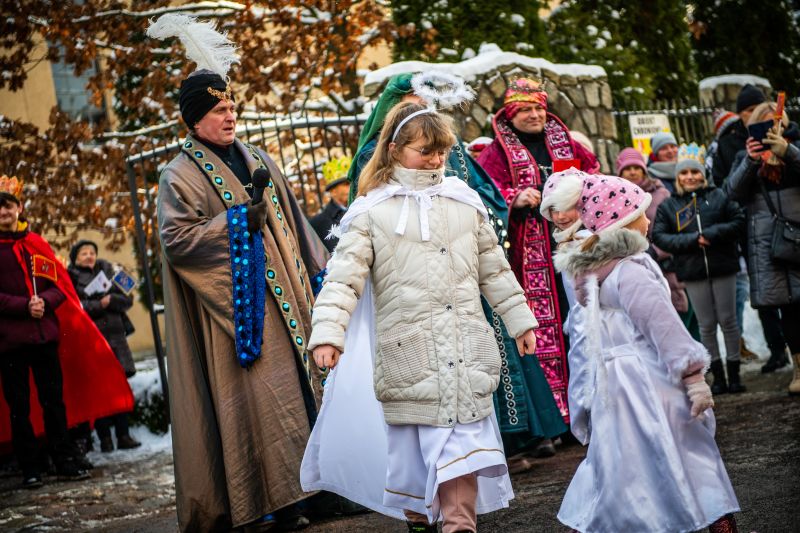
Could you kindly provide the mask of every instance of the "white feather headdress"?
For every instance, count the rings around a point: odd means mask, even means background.
[[[197,64],[197,70],[210,70],[225,79],[232,64],[239,63],[235,44],[227,38],[227,34],[218,32],[214,23],[209,21],[201,22],[193,16],[182,14],[168,13],[151,22],[146,32],[149,37],[162,40],[173,37],[179,38],[185,49],[187,58]]]
[[[447,108],[458,106],[475,98],[475,91],[460,77],[443,71],[431,70],[416,74],[412,78],[411,83],[414,94],[422,98],[430,107]]]

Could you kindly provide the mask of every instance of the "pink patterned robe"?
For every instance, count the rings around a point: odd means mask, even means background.
[[[527,300],[538,321],[536,353],[564,420],[569,423],[567,392],[568,374],[566,353],[562,329],[563,319],[559,308],[550,241],[550,227],[536,209],[510,209],[518,194],[527,188],[534,187],[541,190],[543,184],[538,167],[529,151],[518,139],[501,109],[495,116],[493,122],[495,137],[494,142],[480,153],[478,161],[495,182],[509,206],[509,262],[526,293]],[[599,164],[594,156],[570,137],[568,128],[554,115],[548,113],[545,128],[545,141],[552,160],[578,160],[582,171],[593,173],[599,172]]]

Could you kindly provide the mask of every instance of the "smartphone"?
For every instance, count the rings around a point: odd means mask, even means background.
[[[767,135],[767,133],[774,123],[772,120],[767,120],[759,123],[751,124],[748,128],[749,135],[754,139],[760,142],[763,142]]]

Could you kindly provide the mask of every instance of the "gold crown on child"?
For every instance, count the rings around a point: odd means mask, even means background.
[[[21,195],[23,188],[23,182],[16,177],[10,177],[6,175],[0,176],[0,192],[4,192],[9,193],[13,195],[19,199]]]
[[[678,161],[685,160],[694,160],[703,165],[705,164],[706,150],[704,145],[698,146],[695,142],[690,144],[683,144],[679,147],[678,156]]]

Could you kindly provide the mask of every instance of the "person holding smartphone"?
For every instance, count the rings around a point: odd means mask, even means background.
[[[783,337],[791,352],[794,364],[794,377],[789,386],[789,394],[800,394],[800,330],[796,327],[800,320],[800,264],[772,259],[772,240],[775,221],[770,202],[780,216],[791,221],[800,221],[800,128],[784,115],[778,128],[771,126],[761,139],[749,137],[746,142],[746,148],[724,185],[724,189],[732,199],[741,203],[746,209],[748,220],[748,267],[751,291],[751,305],[757,309],[777,309],[780,314],[780,323]],[[774,102],[765,102],[755,108],[748,122],[749,127],[772,119],[777,106]],[[772,355],[761,371],[772,371],[787,364],[783,342],[778,347],[774,341],[769,343]],[[774,155],[776,159],[771,161],[769,155]]]

